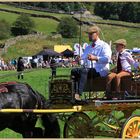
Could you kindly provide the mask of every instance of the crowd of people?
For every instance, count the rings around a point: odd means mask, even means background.
[[[72,58],[60,57],[50,57],[50,59],[48,60],[43,60],[43,58],[36,58],[28,60],[24,57],[23,58],[24,67],[25,69],[40,68],[48,68],[52,67],[50,65],[52,59],[54,59],[57,66],[58,67],[75,67],[79,65],[79,61],[78,61],[77,57]],[[16,58],[8,61],[4,61],[4,59],[2,58],[0,58],[0,70],[6,71],[7,70],[16,70],[17,68],[18,57],[16,60]]]
[[[4,59],[0,57],[0,70],[15,70],[16,69],[17,61],[16,59],[12,59],[12,60],[6,62],[5,60],[4,62]]]
[[[43,60],[42,58],[38,58],[30,59],[30,61],[28,61],[23,57],[24,64],[24,68],[26,69],[39,68],[50,68],[50,63],[52,58],[51,56],[49,61],[47,60]],[[54,57],[55,62],[58,68],[59,67],[75,67],[80,65],[81,63],[82,65],[82,61],[80,64],[79,60],[79,56],[77,56],[73,58],[69,58],[63,57],[65,58],[59,57]],[[4,61],[4,59],[0,57],[0,68],[1,72],[3,69],[3,71],[12,70],[16,70],[17,68],[17,63],[18,59],[15,59],[17,58],[8,61]],[[114,54],[110,63],[112,64],[116,64],[117,62],[116,54],[115,56]],[[140,61],[138,60],[136,59],[136,61]]]

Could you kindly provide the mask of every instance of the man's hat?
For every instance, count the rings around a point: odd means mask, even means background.
[[[89,27],[87,33],[93,33],[98,32],[99,33],[100,32],[100,28],[97,26],[91,26],[93,27]]]
[[[117,40],[113,43],[116,44],[120,44],[124,46],[128,45],[127,44],[126,40],[124,39],[121,39]]]

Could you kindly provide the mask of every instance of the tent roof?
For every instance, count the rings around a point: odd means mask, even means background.
[[[69,45],[55,45],[54,47],[54,51],[58,52],[59,53],[60,53],[66,50],[67,49],[72,50],[71,46]]]
[[[73,57],[74,53],[74,52],[68,49],[67,49],[60,54],[64,54],[62,55],[68,57]]]

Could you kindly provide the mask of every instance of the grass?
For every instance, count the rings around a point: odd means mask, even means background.
[[[29,84],[34,88],[32,89],[35,89],[41,93],[47,98],[48,94],[48,81],[51,74],[51,70],[49,69],[39,69],[41,70],[32,71],[34,72],[29,72],[24,74],[24,80],[18,80],[16,75],[14,76],[9,76],[4,78],[0,78],[0,82],[12,81],[16,81],[25,82]],[[70,70],[69,68],[63,69],[64,68],[59,68],[57,69],[57,73],[58,75],[62,74],[62,70],[63,71],[63,75],[66,75],[64,74],[68,75],[70,74]],[[5,74],[16,74],[16,71],[5,71],[7,72],[0,71],[0,76],[4,75]]]
[[[78,39],[77,38],[73,39],[55,39],[49,38],[43,39],[39,39],[31,38],[33,39],[18,41],[14,46],[13,44],[10,48],[9,46],[7,53],[2,56],[6,61],[11,59],[14,58],[18,58],[20,56],[32,56],[36,54],[43,49],[43,46],[47,46],[48,48],[52,48],[53,50],[54,46],[55,45],[68,44],[72,46],[73,46],[74,43],[77,42]]]
[[[43,33],[48,35],[49,34],[52,32],[55,32],[58,24],[58,22],[51,19],[45,18],[31,17],[35,23],[35,30],[39,32],[43,32]],[[0,15],[0,20],[4,20],[3,19],[8,22],[12,25],[13,22],[16,21],[16,20],[19,15],[17,14],[5,12],[2,12],[1,10]]]
[[[1,11],[0,14],[0,20],[4,20],[11,24],[16,20],[19,15],[17,14],[10,13]]]
[[[22,138],[22,135],[18,133],[14,132],[14,131],[7,128],[5,130],[1,131],[0,132],[0,138]]]
[[[111,41],[113,42],[118,39],[123,38],[127,40],[127,48],[131,49],[135,47],[138,47],[139,49],[139,42],[138,44],[140,37],[140,29],[131,28],[121,27],[114,26],[108,25],[99,25],[99,28],[100,26],[102,30],[101,33],[103,33],[104,37],[104,40],[108,41],[107,42]],[[102,34],[101,35],[103,38]]]
[[[93,17],[94,18],[89,18],[89,19],[85,17],[82,17],[81,20],[84,21],[93,22],[97,23],[95,22],[108,23],[115,24],[122,25],[135,26],[140,27],[140,23],[135,23],[122,21],[112,20],[107,20],[97,19]],[[78,19],[80,18],[78,17],[77,17]]]
[[[0,8],[3,9],[5,9],[13,11],[17,11],[27,13],[33,14],[44,15],[48,15],[56,17],[60,19],[63,17],[70,16],[72,15],[63,14],[59,14],[55,13],[44,12],[32,10],[28,10],[20,8],[17,8],[13,6],[4,4],[0,4]]]
[[[36,30],[40,32],[44,33],[48,35],[53,32],[56,32],[56,27],[57,29],[58,22],[51,19],[43,18],[32,18],[35,22]]]

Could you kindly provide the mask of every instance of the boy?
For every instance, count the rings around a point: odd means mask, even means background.
[[[117,58],[117,66],[111,71],[114,71],[110,73],[107,78],[106,93],[109,94],[111,89],[111,82],[115,77],[115,83],[116,85],[115,90],[117,94],[120,94],[121,90],[120,92],[120,86],[121,78],[125,76],[130,76],[131,74],[131,65],[135,66],[133,67],[135,68],[139,68],[139,66],[138,62],[135,62],[130,53],[126,51],[125,50],[127,43],[125,39],[120,39],[114,42],[115,46],[116,44]]]

